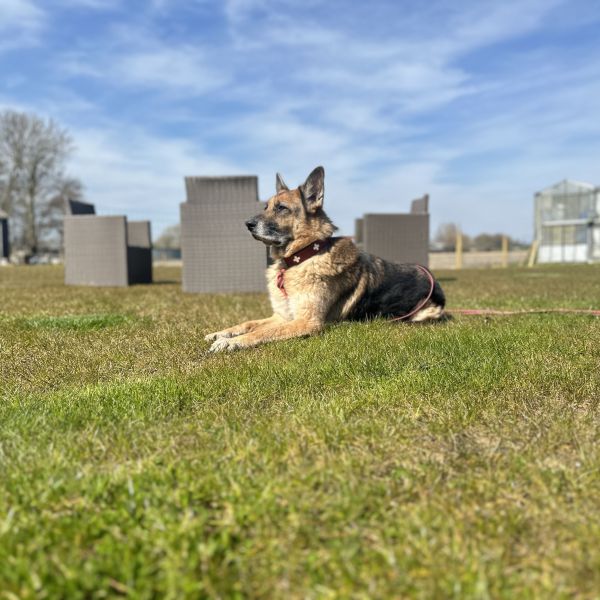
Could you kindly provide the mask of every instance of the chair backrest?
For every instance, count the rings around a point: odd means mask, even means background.
[[[74,200],[70,199],[65,199],[65,214],[70,215],[95,215],[95,206],[92,204]]]
[[[225,176],[213,177],[195,176],[185,178],[186,194],[187,202],[204,204],[213,202],[226,203],[235,203],[250,204],[258,201],[258,180],[257,176]]]
[[[9,228],[8,215],[4,211],[0,210],[0,259],[8,258],[10,253],[9,240]]]
[[[151,235],[151,228],[150,221],[127,221],[127,226],[128,246],[133,247],[137,247],[150,249],[152,248]]]
[[[147,283],[152,283],[153,278],[152,273],[152,256],[151,227],[149,221],[127,221],[127,246],[128,268],[128,280],[130,284]]]
[[[83,215],[79,216],[64,216],[65,283],[75,285],[126,286],[129,282],[128,276],[127,253],[127,225],[125,216],[106,216]]]
[[[181,204],[181,240],[183,267],[183,289],[187,292],[248,292],[265,291],[266,250],[263,244],[253,239],[246,228],[244,222],[259,212],[262,206],[258,199],[258,178],[254,176],[228,176],[224,177],[186,177],[185,182],[188,202]]]
[[[362,218],[359,218],[355,219],[355,233],[354,240],[357,245],[361,245],[363,242],[363,231],[364,223]]]
[[[363,218],[363,249],[367,252],[396,263],[416,263],[428,266],[429,230],[429,215],[425,214],[365,214]]]
[[[412,201],[411,206],[411,214],[428,214],[429,196],[430,195],[426,194],[421,198],[419,198]]]

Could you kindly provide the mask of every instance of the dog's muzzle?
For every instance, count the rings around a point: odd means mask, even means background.
[[[275,228],[272,223],[266,222],[258,216],[249,219],[244,223],[254,238],[268,245],[283,246],[288,240],[285,235],[284,235]]]

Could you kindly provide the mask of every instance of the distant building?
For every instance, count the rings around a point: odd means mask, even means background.
[[[535,238],[539,243],[538,262],[543,263],[567,262],[580,263],[600,261],[600,188],[590,184],[568,180],[564,180],[535,194]]]

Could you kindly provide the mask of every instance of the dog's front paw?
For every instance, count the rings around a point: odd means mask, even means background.
[[[215,340],[211,346],[209,350],[210,353],[214,353],[226,351],[233,351],[238,349],[243,346],[233,338],[220,337]]]
[[[210,342],[222,338],[229,338],[234,336],[234,334],[230,332],[224,331],[217,331],[219,332],[214,332],[209,334],[204,337],[205,341]]]

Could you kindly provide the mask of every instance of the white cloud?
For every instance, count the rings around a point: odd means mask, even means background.
[[[122,4],[121,0],[55,0],[61,5],[68,8],[74,8],[105,11],[106,10],[113,10],[123,5]]]
[[[44,13],[35,3],[30,0],[3,0],[0,4],[0,28],[7,30],[13,27],[28,29],[33,29],[39,27],[43,21]]]
[[[228,19],[235,49],[274,72],[263,77],[271,86],[258,89],[267,101],[286,102],[286,94],[305,101],[304,112],[331,118],[331,123],[369,135],[382,129],[406,130],[413,115],[427,113],[464,97],[478,93],[482,88],[458,62],[461,57],[488,45],[518,37],[539,27],[560,0],[528,0],[498,4],[462,3],[459,8],[449,9],[447,4],[433,3],[416,15],[396,10],[389,23],[354,23],[351,28],[343,15],[334,21],[315,17],[310,10],[294,11],[296,4],[287,0],[226,0],[223,10]],[[284,57],[290,67],[287,71],[277,70],[279,57]],[[360,115],[360,119],[343,122],[341,114]],[[342,111],[336,111],[337,103],[342,104]],[[257,94],[254,85],[249,93]]]
[[[201,50],[191,45],[184,45],[177,47],[158,47],[146,50],[134,51],[123,55],[120,59],[116,57],[113,63],[114,71],[121,82],[130,85],[147,86],[174,92],[182,92],[192,94],[202,94],[208,91],[221,87],[228,81],[227,75],[220,70],[211,67],[205,59]]]
[[[94,47],[83,47],[66,52],[60,56],[55,66],[60,77],[89,77],[103,80],[117,88],[139,88],[153,90],[161,94],[191,96],[201,95],[224,86],[230,79],[229,70],[221,68],[212,62],[208,52],[205,48],[191,43],[167,44],[150,32],[119,26],[114,29],[111,41],[107,43],[101,54]]]
[[[511,1],[490,3],[480,2],[471,4],[467,10],[458,12],[448,25],[446,31],[446,35],[439,38],[434,45],[435,50],[444,54],[448,57],[454,57],[474,49],[492,45],[501,41],[518,37],[539,28],[556,7],[565,0],[513,0]]]
[[[131,127],[124,129],[114,125],[110,128],[70,128],[76,143],[76,151],[69,170],[84,182],[87,199],[95,204],[99,214],[124,214],[133,219],[151,219],[154,235],[158,234],[167,226],[179,221],[179,204],[185,200],[183,177],[190,174],[207,173],[219,174],[236,172],[237,166],[207,150],[184,139],[157,137]]]
[[[47,16],[45,12],[32,0],[2,0],[0,3],[0,51],[13,49],[31,45],[37,43],[39,35],[44,27]]]

